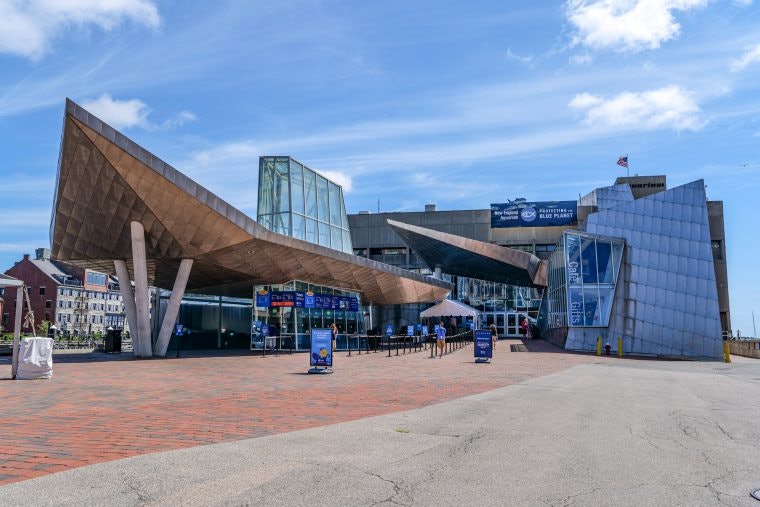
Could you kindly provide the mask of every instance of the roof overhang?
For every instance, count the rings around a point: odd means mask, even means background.
[[[298,280],[361,292],[363,301],[378,305],[439,301],[450,292],[450,284],[388,265],[271,232],[247,216],[71,101],[67,101],[51,228],[51,250],[53,258],[70,262],[78,266],[112,273],[114,260],[125,260],[132,272],[130,222],[139,221],[145,229],[149,284],[171,290],[181,259],[194,259],[186,290],[191,293],[251,297],[254,284],[275,284]]]
[[[547,283],[547,270],[546,263],[530,253],[408,224],[392,220],[386,221],[402,239],[433,269],[440,267],[442,271],[449,274],[527,287],[545,287]]]

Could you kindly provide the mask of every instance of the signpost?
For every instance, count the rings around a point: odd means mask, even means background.
[[[334,372],[331,368],[333,364],[332,333],[332,329],[311,329],[310,368],[307,372],[311,374],[328,374]]]
[[[478,363],[489,362],[493,355],[492,340],[490,331],[486,329],[487,330],[476,330],[474,334],[474,350],[475,362]]]

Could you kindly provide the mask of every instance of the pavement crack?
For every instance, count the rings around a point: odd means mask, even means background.
[[[632,427],[629,427],[629,432],[632,436],[640,439],[643,440],[656,449],[661,452],[665,452],[665,450],[660,447],[653,442],[648,436],[645,431],[644,434],[639,434],[634,432]]]
[[[379,505],[385,503],[390,503],[406,507],[411,507],[411,499],[409,499],[409,503],[402,503],[395,498],[402,494],[408,496],[402,487],[395,481],[391,479],[388,479],[379,474],[368,471],[364,472],[370,476],[374,477],[384,482],[391,484],[393,488],[393,494],[382,500],[374,503],[371,505]]]

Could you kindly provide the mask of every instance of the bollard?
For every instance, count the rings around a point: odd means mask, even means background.
[[[431,343],[430,350],[430,358],[434,358],[434,350],[435,348],[433,343]]]
[[[601,336],[599,336],[597,337],[596,348],[596,356],[601,356],[602,343],[601,342]]]
[[[727,340],[724,343],[724,359],[725,363],[731,363],[730,352],[730,346]]]
[[[621,358],[622,358],[623,354],[623,341],[622,337],[619,337],[618,340],[618,357]]]

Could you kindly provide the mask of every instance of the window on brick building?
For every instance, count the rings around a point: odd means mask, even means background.
[[[45,307],[46,308],[52,308],[52,301],[50,300],[46,300]],[[48,320],[47,318],[46,320]]]
[[[40,287],[39,288],[39,295],[45,295],[45,291],[46,287],[42,286]]]

